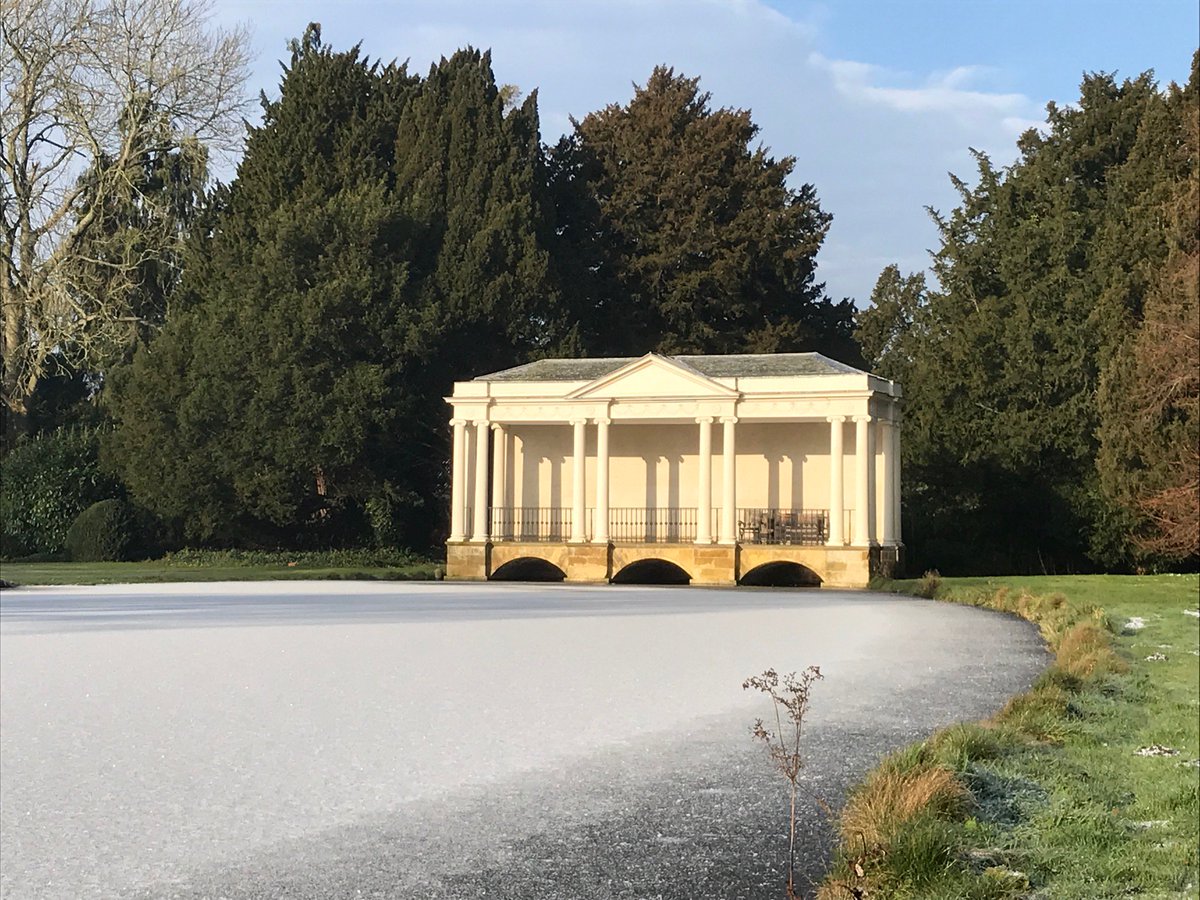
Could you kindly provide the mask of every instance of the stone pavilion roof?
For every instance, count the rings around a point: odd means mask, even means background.
[[[674,355],[667,358],[700,374],[712,378],[748,377],[809,376],[867,373],[815,352],[801,353],[716,355]],[[596,380],[638,359],[638,356],[621,358],[541,359],[524,365],[479,376],[473,380],[489,382],[522,381],[535,382],[567,382]]]

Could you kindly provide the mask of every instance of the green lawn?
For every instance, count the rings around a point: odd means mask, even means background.
[[[43,585],[223,581],[291,579],[430,580],[435,576],[435,563],[420,563],[397,566],[345,566],[287,565],[286,561],[266,564],[209,564],[185,563],[157,560],[142,562],[73,563],[0,563],[0,579],[19,585]]]
[[[1200,897],[1200,619],[1185,612],[1197,610],[1200,576],[1162,576],[944,578],[937,598],[995,606],[998,588],[1042,596],[1059,592],[1081,613],[1073,622],[1097,621],[1089,606],[1103,610],[1101,637],[1121,656],[1114,667],[1101,666],[1095,675],[1073,675],[1060,646],[1057,664],[1038,685],[989,723],[979,743],[986,751],[945,761],[972,793],[968,811],[932,824],[933,842],[922,835],[895,838],[893,847],[924,846],[926,869],[918,874],[896,872],[897,859],[871,859],[891,885],[884,893],[896,897],[1052,898],[1056,900],[1097,900],[1121,897]],[[853,884],[854,853],[844,853],[837,875],[845,886]],[[848,891],[830,884],[821,897],[850,896]],[[888,588],[912,591],[916,582],[893,582]],[[916,828],[931,829],[931,816],[915,818]],[[1138,755],[1140,751],[1162,747],[1170,755]],[[1075,649],[1075,662],[1087,659]]]
[[[1034,884],[1046,885],[1047,895],[1065,900],[1131,896],[1200,897],[1197,856],[1200,845],[1200,767],[1200,620],[1183,612],[1196,609],[1200,582],[1196,576],[1004,578],[1005,584],[1039,593],[1062,592],[1072,601],[1100,606],[1108,614],[1119,653],[1129,662],[1130,670],[1075,696],[1066,738],[1061,747],[1040,747],[996,761],[994,769],[999,777],[1034,781],[1048,792],[1045,802],[1032,804],[1026,817],[1004,837],[1021,856]],[[1157,745],[1177,751],[1177,756],[1137,756],[1137,750]],[[951,590],[974,587],[965,579],[949,581]],[[1125,627],[1135,617],[1146,622],[1142,629]]]

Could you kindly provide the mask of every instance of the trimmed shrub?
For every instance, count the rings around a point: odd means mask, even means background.
[[[70,560],[79,562],[124,561],[133,558],[138,548],[137,522],[133,509],[123,500],[111,499],[95,503],[82,512],[71,526],[66,537],[66,546]]]
[[[97,501],[124,497],[124,488],[118,479],[102,471],[99,464],[99,429],[87,427],[71,427],[20,440],[0,462],[0,557],[13,558],[35,555],[55,555],[63,551],[68,530],[81,512]]]

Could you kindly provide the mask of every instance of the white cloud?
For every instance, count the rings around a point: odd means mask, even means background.
[[[1034,106],[1027,97],[1018,93],[995,93],[969,87],[987,69],[976,66],[962,66],[944,73],[930,73],[920,87],[907,87],[879,84],[883,81],[903,78],[903,73],[890,72],[882,67],[854,61],[827,59],[817,51],[809,55],[809,61],[814,67],[830,72],[837,93],[853,102],[875,103],[901,112],[921,113],[937,112],[974,118],[981,112],[987,115],[1002,114],[1014,121],[1029,121],[1016,115],[1027,113]]]

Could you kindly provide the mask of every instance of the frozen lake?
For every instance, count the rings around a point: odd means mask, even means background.
[[[880,755],[949,722],[986,716],[1033,680],[1048,660],[1034,629],[1017,620],[966,607],[857,592],[545,585],[296,582],[19,589],[0,593],[0,836],[4,898],[199,897],[779,897],[786,849],[784,788],[747,732],[754,718],[770,712],[762,697],[741,691],[742,679],[771,666],[783,672],[817,664],[826,676],[815,690],[808,746],[808,787],[834,804]],[[808,872],[819,876],[830,830],[807,808],[801,837]]]

